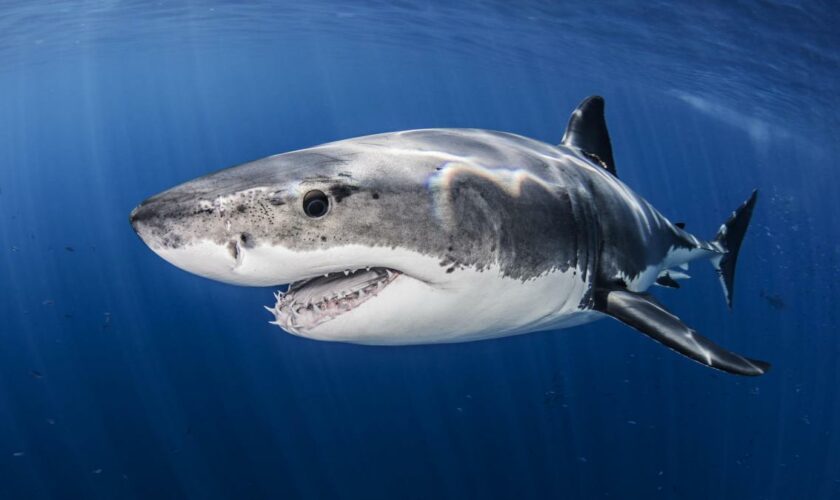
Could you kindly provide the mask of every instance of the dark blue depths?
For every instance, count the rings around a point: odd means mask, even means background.
[[[838,17],[829,4],[705,3],[703,8],[665,3],[546,4],[509,2],[309,4],[137,2],[65,4],[55,3],[0,4],[0,364],[0,498],[840,498],[840,321],[837,310],[840,247],[837,154],[840,41],[833,29]],[[327,141],[370,133],[424,127],[477,127],[515,132],[550,142],[559,141],[569,113],[582,97],[604,94],[619,176],[668,216],[706,237],[757,186],[762,194],[740,258],[734,311],[727,311],[711,266],[697,262],[681,291],[657,289],[656,294],[688,323],[730,349],[775,363],[768,376],[752,379],[729,376],[687,361],[611,320],[569,330],[461,345],[383,348],[321,343],[293,337],[268,324],[272,289],[233,288],[183,273],[152,254],[131,232],[126,215],[142,198],[214,169]]]

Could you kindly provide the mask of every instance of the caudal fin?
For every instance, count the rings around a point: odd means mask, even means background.
[[[712,262],[719,274],[728,306],[732,307],[735,272],[739,251],[750,221],[757,198],[757,190],[754,190],[751,195],[731,216],[720,228],[714,239],[714,243],[719,246],[722,253],[719,257],[713,258]]]

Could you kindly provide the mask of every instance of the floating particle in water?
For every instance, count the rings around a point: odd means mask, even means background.
[[[75,248],[71,246],[65,246],[64,249],[68,252],[75,252]]]
[[[36,370],[30,370],[29,374],[32,378],[36,379],[40,379],[43,378],[43,374],[40,372]]]
[[[18,451],[11,454],[15,457],[21,457],[25,455],[26,454],[22,451]]]
[[[563,399],[559,391],[552,389],[544,392],[544,404],[547,406],[554,406]]]
[[[786,308],[786,304],[780,295],[776,294],[771,294],[765,291],[766,290],[761,290],[760,297],[764,299],[771,307],[777,310],[782,310]]]
[[[94,470],[93,469],[92,473],[97,475],[102,473],[103,471],[103,469],[102,468],[98,468]]]
[[[55,425],[56,421],[55,419],[51,418],[47,418],[46,421],[49,425]]]
[[[42,305],[46,306],[50,306],[55,304],[55,301],[52,299],[46,299],[42,301]]]
[[[632,425],[637,425],[638,422],[634,420],[627,420],[627,424]]]
[[[111,324],[112,316],[110,312],[105,312],[103,316],[104,316],[104,318],[102,328],[109,328]]]
[[[579,456],[578,459],[579,462],[584,463],[588,463],[588,459],[587,458],[583,456]]]

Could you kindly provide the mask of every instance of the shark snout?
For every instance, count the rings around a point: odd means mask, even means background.
[[[129,221],[131,225],[135,232],[139,234],[138,231],[138,224],[140,219],[137,214],[142,210],[142,205],[139,205],[132,210],[129,215]]]
[[[129,215],[129,221],[135,232],[145,241],[149,243],[146,239],[148,229],[152,226],[161,226],[163,218],[159,207],[153,197],[142,202],[131,211]]]
[[[183,209],[176,204],[169,202],[158,195],[145,200],[133,209],[129,215],[129,221],[136,234],[149,246],[153,248],[164,246],[172,247],[184,243],[185,229],[184,225],[185,219]]]
[[[136,206],[129,214],[129,221],[136,234],[150,249],[172,264],[186,271],[220,281],[242,285],[263,284],[263,277],[252,278],[242,266],[249,260],[253,266],[256,260],[248,258],[259,242],[259,237],[247,223],[247,215],[252,206],[241,200],[224,212],[220,207],[229,207],[209,200],[200,194],[196,195],[189,190],[176,188],[151,197]],[[258,273],[262,274],[265,270],[259,269]]]

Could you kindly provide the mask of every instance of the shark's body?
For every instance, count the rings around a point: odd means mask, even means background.
[[[689,329],[643,292],[656,282],[675,287],[680,267],[699,257],[713,258],[730,300],[735,260],[755,199],[754,195],[723,227],[714,241],[701,241],[667,219],[617,178],[603,115],[603,99],[587,99],[573,115],[562,143],[556,146],[506,133],[469,129],[435,129],[398,132],[346,140],[266,158],[191,181],[144,201],[132,214],[132,224],[149,246],[166,260],[197,274],[233,284],[267,286],[291,283],[288,293],[276,295],[275,322],[292,333],[317,339],[388,345],[467,341],[577,325],[610,315],[704,364],[740,374],[758,375],[768,366],[725,351]]]

